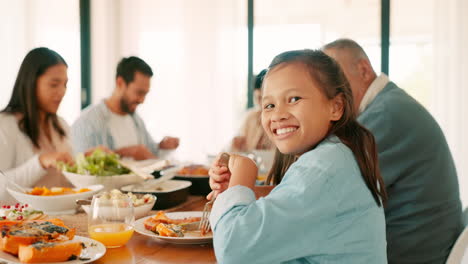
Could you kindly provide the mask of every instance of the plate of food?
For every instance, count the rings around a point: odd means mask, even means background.
[[[37,210],[26,204],[17,203],[13,205],[3,205],[0,209],[0,221],[9,221],[30,220],[38,220],[47,218],[47,215],[43,211]]]
[[[58,264],[62,263],[67,264],[88,263],[97,260],[105,254],[106,249],[102,243],[89,238],[79,236],[75,236],[75,229],[69,228],[59,219],[47,219],[49,220],[17,221],[2,222],[2,238],[0,241],[0,260],[9,263],[49,263],[53,262]]]
[[[135,224],[135,231],[141,234],[167,242],[177,244],[203,244],[212,242],[213,236],[211,231],[203,235],[197,227],[203,212],[199,211],[174,212],[166,213],[160,211],[155,215],[146,217],[136,221]]]

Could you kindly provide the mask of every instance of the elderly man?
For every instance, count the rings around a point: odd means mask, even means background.
[[[159,149],[176,149],[179,143],[179,138],[166,137],[160,142],[156,144],[146,129],[143,120],[135,113],[137,106],[144,102],[146,95],[149,91],[150,87],[150,80],[153,74],[152,70],[148,64],[138,57],[128,57],[121,60],[117,66],[116,83],[116,87],[111,97],[103,101],[98,104],[85,109],[77,121],[72,125],[72,138],[75,151],[82,152],[92,147],[99,146],[104,146],[113,150],[122,156],[132,157],[137,160],[149,159],[157,156]]]
[[[457,176],[453,160],[444,135],[437,123],[424,107],[396,85],[384,74],[376,75],[365,52],[360,45],[350,39],[339,39],[324,46],[323,50],[340,64],[351,86],[355,101],[355,107],[359,114],[358,120],[375,135],[378,151],[380,168],[387,189],[389,200],[385,208],[387,235],[387,250],[389,263],[400,264],[431,263],[444,264],[452,246],[463,228]]]

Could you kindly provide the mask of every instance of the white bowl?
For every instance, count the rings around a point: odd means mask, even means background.
[[[93,185],[85,187],[91,190],[89,191],[80,193],[72,194],[61,195],[51,196],[44,196],[32,195],[13,190],[14,189],[7,188],[7,190],[17,201],[21,203],[30,205],[32,208],[43,211],[45,213],[50,215],[69,214],[74,214],[77,208],[76,201],[78,199],[86,199],[92,196],[103,189],[103,185]],[[28,191],[32,190],[29,187]]]
[[[104,190],[118,189],[123,186],[140,182],[144,180],[144,179],[134,174],[129,174],[109,176],[102,176],[84,175],[63,171],[62,172],[65,176],[75,187],[82,188],[86,187],[91,185],[100,184],[104,186]]]
[[[153,195],[154,198],[152,202],[135,207],[134,208],[134,213],[135,219],[138,219],[147,216],[153,207],[157,199],[157,197]],[[82,205],[83,210],[89,215],[90,205]]]

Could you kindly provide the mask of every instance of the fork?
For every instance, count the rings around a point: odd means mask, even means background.
[[[217,197],[213,197],[210,201],[206,203],[204,207],[202,216],[200,221],[199,228],[201,232],[201,234],[204,234],[208,232],[211,227],[210,226],[209,218],[211,211],[212,206],[216,198]],[[221,154],[219,163],[220,165],[228,167],[230,156],[229,154],[225,152]]]

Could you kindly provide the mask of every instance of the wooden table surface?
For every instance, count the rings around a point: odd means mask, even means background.
[[[213,247],[212,243],[208,244],[194,245],[179,245],[167,243],[156,239],[145,236],[135,232],[130,241],[123,247],[112,249],[107,249],[106,254],[94,263],[131,264],[156,263],[216,263]],[[87,230],[87,215],[84,213],[79,213],[75,215],[65,215],[56,217],[61,219],[69,226],[77,229],[77,235],[89,237]],[[169,212],[176,211],[202,211],[206,200],[204,196],[190,196],[186,202],[178,206],[165,211]],[[152,210],[151,214],[156,213]]]

